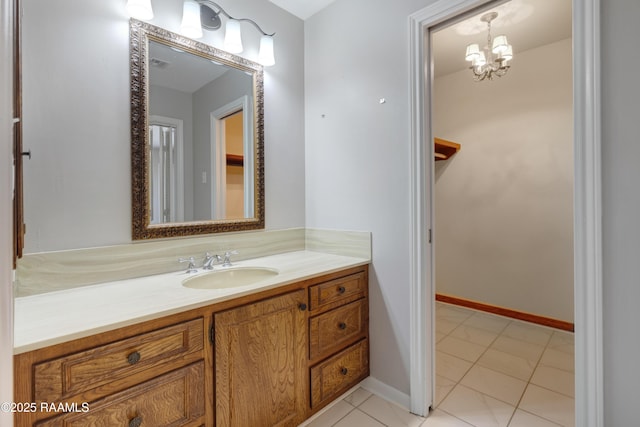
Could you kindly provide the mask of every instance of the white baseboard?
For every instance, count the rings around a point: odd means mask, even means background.
[[[386,384],[375,378],[370,376],[363,380],[360,384],[361,387],[369,391],[390,402],[394,403],[403,408],[409,410],[410,404],[410,396]]]

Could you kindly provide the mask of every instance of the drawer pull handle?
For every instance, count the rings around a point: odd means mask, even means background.
[[[338,291],[340,294],[344,294],[346,292],[346,288],[344,286],[340,286],[339,288],[338,286]]]
[[[135,351],[127,356],[127,360],[130,365],[134,365],[134,364],[138,363],[141,357],[139,352],[137,351]]]
[[[344,330],[348,327],[347,326],[346,323],[342,322],[341,321],[338,325],[339,329]]]
[[[136,416],[130,420],[128,426],[131,427],[140,427],[142,423],[142,419],[140,416]]]
[[[299,310],[301,311],[305,311],[307,309],[307,305],[304,303],[300,303],[298,306]]]
[[[348,369],[346,367],[342,367],[340,372],[341,372],[342,375],[345,376],[348,374]]]

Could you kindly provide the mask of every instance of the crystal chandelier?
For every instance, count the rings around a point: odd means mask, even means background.
[[[498,16],[498,12],[491,12],[481,16],[480,20],[487,23],[487,44],[481,51],[478,44],[467,45],[465,59],[471,63],[470,69],[473,71],[475,81],[492,80],[494,76],[502,77],[506,74],[510,67],[507,62],[513,58],[513,53],[512,46],[509,44],[505,35],[500,35],[492,40],[491,33],[491,22]]]

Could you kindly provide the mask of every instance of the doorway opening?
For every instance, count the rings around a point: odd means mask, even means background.
[[[225,191],[226,195],[225,206],[225,218],[230,219],[244,218],[244,160],[243,111],[239,110],[221,119],[223,129],[224,141],[222,142],[225,146],[226,156],[226,162]]]
[[[598,58],[599,0],[589,0],[573,4],[573,112],[574,192],[573,216],[574,226],[574,321],[576,325],[575,348],[575,406],[576,426],[602,426],[602,378],[601,253],[600,224],[601,198],[599,181],[600,169]],[[434,399],[434,308],[433,296],[435,291],[434,254],[430,237],[434,216],[434,197],[432,185],[435,180],[432,143],[434,135],[433,130],[433,71],[430,61],[432,49],[429,31],[445,22],[489,3],[485,0],[462,0],[454,2],[440,0],[411,16],[412,130],[412,201],[411,224],[412,237],[411,306],[411,411],[425,416]]]
[[[212,165],[211,163],[213,193],[211,210],[215,219],[250,218],[254,217],[254,201],[255,197],[254,186],[255,177],[253,172],[254,166],[255,150],[253,146],[254,134],[252,115],[246,113],[252,111],[252,102],[248,96],[243,96],[215,110],[210,113]]]
[[[536,323],[573,330],[573,204],[572,33],[571,0],[540,0],[492,3],[433,28],[429,33],[432,49],[432,132],[434,136],[433,234],[436,310],[435,331],[436,367],[434,407],[441,418],[451,414],[475,426],[487,422],[477,408],[499,420],[501,425],[555,422],[561,425],[574,425],[574,394],[573,333],[540,326]],[[460,150],[444,160],[441,150],[443,139]],[[512,47],[503,58],[499,43]],[[470,69],[466,52],[475,65]],[[474,55],[494,67],[484,66]]]

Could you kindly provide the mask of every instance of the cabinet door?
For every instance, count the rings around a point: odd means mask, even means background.
[[[306,321],[305,290],[299,290],[276,297],[215,314],[216,427],[248,427],[296,426],[305,418],[308,405],[305,398],[308,394],[308,386],[305,380],[306,346]]]

